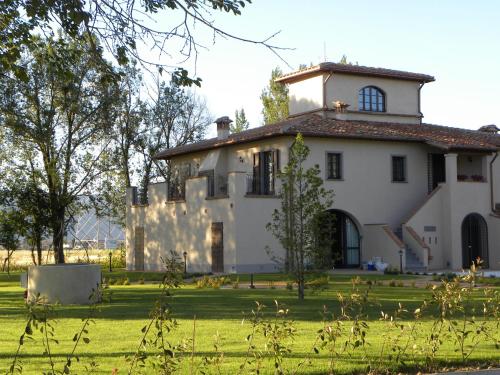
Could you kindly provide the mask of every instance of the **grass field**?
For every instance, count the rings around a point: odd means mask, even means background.
[[[304,302],[297,301],[296,292],[280,288],[250,289],[245,288],[199,289],[190,284],[176,290],[173,298],[174,314],[180,327],[169,335],[174,343],[193,337],[193,326],[196,325],[195,336],[196,347],[193,362],[198,363],[213,352],[214,336],[218,333],[221,338],[221,350],[224,354],[221,370],[223,374],[233,374],[238,372],[239,365],[243,362],[247,348],[245,337],[252,331],[248,319],[256,300],[265,304],[269,317],[273,315],[274,300],[284,303],[290,310],[289,316],[293,319],[296,332],[294,339],[289,342],[293,352],[285,360],[286,367],[291,368],[307,357],[311,357],[311,363],[300,369],[299,374],[320,374],[326,371],[328,364],[327,353],[314,354],[312,350],[317,332],[322,326],[320,313],[325,305],[332,311],[338,311],[337,293],[350,291],[350,276],[342,275],[331,279],[327,290],[314,294],[309,291]],[[159,293],[159,285],[147,281],[156,282],[162,278],[160,274],[127,273],[123,271],[115,271],[111,275],[104,273],[107,278],[129,278],[131,285],[114,285],[110,287],[112,301],[101,304],[95,320],[89,331],[90,344],[81,344],[78,350],[80,362],[74,364],[73,372],[80,374],[86,373],[85,366],[94,361],[99,365],[94,373],[111,374],[114,369],[118,369],[117,375],[129,373],[124,356],[133,354],[141,337],[141,330],[148,318],[148,314]],[[375,361],[385,339],[384,334],[388,332],[387,323],[379,321],[382,311],[391,312],[401,303],[411,311],[419,307],[422,301],[431,295],[426,288],[413,286],[416,279],[418,285],[424,284],[415,276],[377,275],[363,278],[384,283],[384,285],[371,285],[372,302],[367,310],[369,325],[366,354]],[[4,372],[10,364],[25,323],[25,311],[18,273],[10,276],[0,274],[0,370]],[[51,348],[61,370],[64,359],[72,345],[72,338],[81,325],[81,319],[87,315],[89,308],[80,306],[58,306],[55,310],[55,333],[59,343]],[[40,374],[50,368],[44,355],[40,335],[35,333],[36,340],[25,343],[20,355],[26,374]],[[500,351],[491,343],[482,341],[469,359],[476,365],[500,365]],[[362,351],[356,350],[351,357],[344,357],[337,368],[340,373],[365,372],[367,362],[362,357]],[[443,366],[459,365],[459,354],[454,352],[451,343],[446,343],[437,357]],[[287,281],[286,275],[259,275],[255,281],[264,285],[270,281],[277,282]],[[273,373],[272,363],[264,360],[262,373]],[[421,331],[429,330],[431,323],[424,316]],[[186,358],[181,373],[189,373],[190,358]],[[404,286],[387,286],[392,279],[403,282]],[[143,286],[133,282],[142,278],[147,280]],[[240,281],[245,284],[249,277],[241,274]],[[263,343],[261,339],[256,345],[263,350]]]

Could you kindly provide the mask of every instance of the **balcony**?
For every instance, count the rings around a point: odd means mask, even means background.
[[[485,155],[463,154],[459,154],[457,158],[457,182],[486,182],[487,161]]]
[[[226,198],[228,195],[228,176],[219,175],[215,176],[211,174],[207,176],[207,198]]]
[[[275,181],[272,175],[266,176],[262,179],[259,178],[251,174],[246,174],[246,196],[256,196],[263,197],[261,196],[275,197]]]

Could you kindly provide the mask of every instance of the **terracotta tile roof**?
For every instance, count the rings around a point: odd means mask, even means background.
[[[418,142],[437,147],[446,151],[473,151],[488,152],[497,151],[500,147],[500,135],[492,133],[428,124],[405,124],[380,122],[326,119],[317,114],[311,114],[285,120],[271,125],[267,125],[230,135],[227,139],[222,140],[215,138],[166,150],[154,156],[158,159],[165,159],[184,154],[269,138],[281,136],[294,136],[301,132],[305,137],[316,137],[358,139],[389,141]]]
[[[433,76],[417,73],[381,68],[363,66],[346,64],[341,64],[329,62],[325,62],[317,65],[294,72],[286,74],[276,80],[277,82],[288,83],[299,80],[325,72],[361,75],[385,78],[391,78],[423,82],[431,82],[435,80]]]

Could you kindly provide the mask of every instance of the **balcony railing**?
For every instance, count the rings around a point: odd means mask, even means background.
[[[207,175],[208,179],[207,180],[207,197],[224,197],[228,195],[228,176],[218,175],[214,177],[213,174]]]
[[[270,178],[265,180],[261,180],[257,178],[251,174],[246,174],[246,195],[255,195],[272,196],[276,194],[274,189],[275,183],[274,179]]]

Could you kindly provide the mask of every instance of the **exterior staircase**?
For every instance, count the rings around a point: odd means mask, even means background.
[[[406,264],[405,271],[418,272],[420,273],[427,272],[426,268],[407,244],[405,244],[405,250]],[[401,225],[394,232],[397,237],[403,242],[403,230]]]
[[[406,271],[419,272],[427,272],[427,271],[426,267],[422,264],[418,258],[411,249],[407,245],[406,247],[405,255],[406,257],[406,265],[405,269]]]

